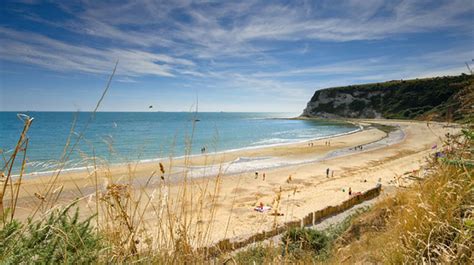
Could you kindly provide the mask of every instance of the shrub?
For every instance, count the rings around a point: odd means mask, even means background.
[[[349,106],[351,110],[358,111],[362,111],[366,106],[366,105],[365,101],[357,99],[356,99],[350,103]]]
[[[258,245],[250,248],[244,251],[238,253],[235,257],[235,261],[239,264],[265,264],[272,263],[278,255],[278,249],[271,246],[266,246]]]
[[[92,217],[82,221],[79,220],[78,208],[72,216],[68,213],[71,207],[70,206],[61,211],[54,211],[46,218],[35,221],[30,220],[25,225],[15,220],[4,225],[0,232],[0,263],[4,264],[33,263],[45,264],[56,263],[81,264],[94,262],[98,259],[99,251],[104,247],[100,239],[89,224]]]
[[[327,235],[323,232],[316,230],[305,228],[292,228],[283,235],[282,242],[283,246],[287,252],[298,255],[298,251],[311,251],[315,254],[319,254],[322,250],[326,249],[329,244],[329,239]]]

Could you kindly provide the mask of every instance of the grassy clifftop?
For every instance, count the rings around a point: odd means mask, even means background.
[[[337,117],[352,118],[381,118],[414,119],[455,120],[460,120],[464,118],[460,112],[461,91],[474,83],[473,76],[464,74],[459,76],[453,76],[408,80],[396,80],[387,82],[329,88],[316,91],[307,106],[302,115],[308,117],[337,118]]]

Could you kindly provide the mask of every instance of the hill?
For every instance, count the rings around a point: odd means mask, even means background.
[[[472,75],[461,74],[463,75],[407,80],[394,80],[385,82],[329,88],[316,91],[303,112],[302,117],[333,118],[377,118],[410,119],[459,120],[464,118],[460,111],[461,91],[474,82]]]

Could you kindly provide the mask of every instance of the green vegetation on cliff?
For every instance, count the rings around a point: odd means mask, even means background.
[[[378,117],[400,119],[423,119],[446,120],[461,120],[466,118],[460,113],[461,99],[461,92],[474,83],[474,78],[470,75],[463,74],[459,76],[440,77],[423,79],[405,80],[397,80],[380,83],[377,83],[330,88],[316,91],[303,113],[303,116],[314,117],[334,117],[357,118],[373,118]]]

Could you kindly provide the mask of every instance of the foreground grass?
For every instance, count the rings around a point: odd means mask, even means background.
[[[46,219],[34,221],[30,220],[24,224],[15,220],[6,224],[0,231],[0,260],[2,264],[37,263],[44,264],[59,263],[76,264],[97,261],[100,254],[106,246],[100,236],[93,229],[90,223],[91,218],[84,220],[79,220],[79,213],[77,209],[73,214],[70,213],[71,205],[62,210],[55,210],[50,213]]]
[[[453,139],[450,146],[455,148],[446,153],[446,158],[432,161],[430,167],[432,172],[422,181],[405,190],[401,191],[395,196],[379,203],[368,213],[357,218],[339,241],[333,250],[331,263],[351,263],[355,262],[368,263],[421,263],[470,264],[474,262],[473,250],[474,218],[473,214],[474,206],[474,187],[472,162],[473,156],[472,143],[473,145],[472,132],[465,131],[465,136],[461,142],[457,139]],[[451,161],[458,161],[458,163],[448,163]]]

